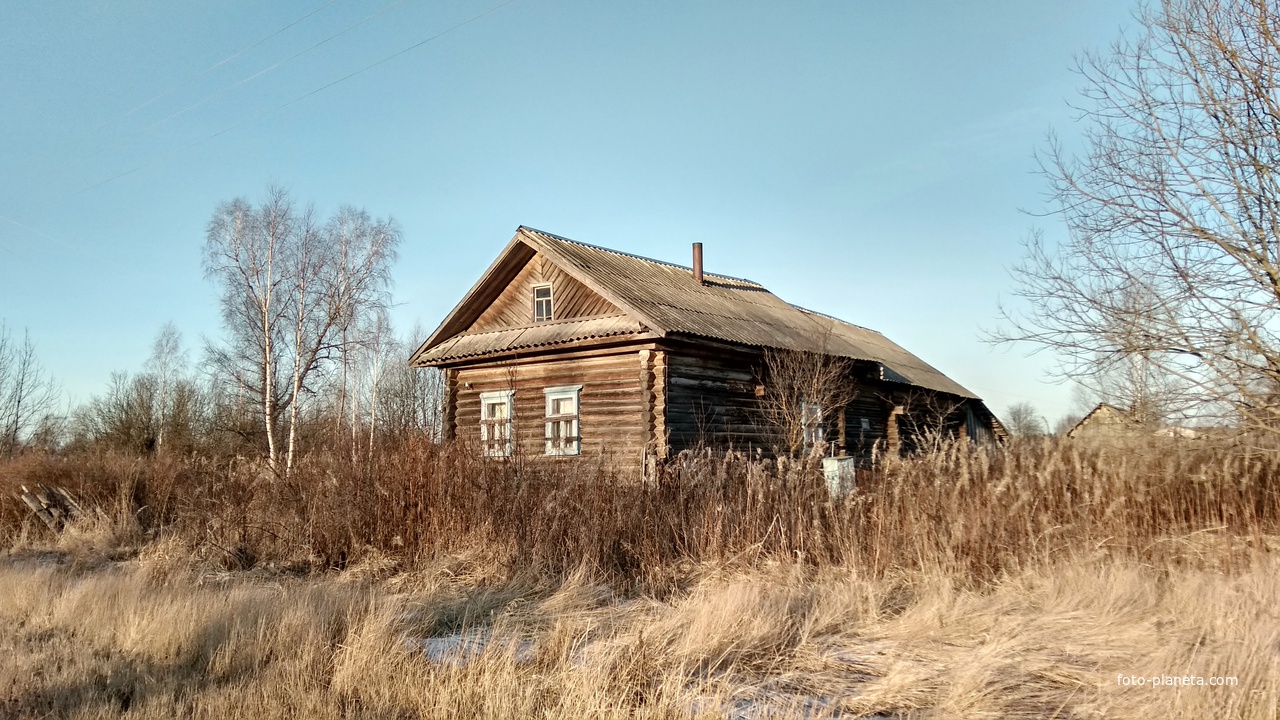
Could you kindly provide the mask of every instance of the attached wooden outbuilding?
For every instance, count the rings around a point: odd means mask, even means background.
[[[770,390],[765,353],[796,353],[847,359],[848,400],[840,408],[820,408],[815,414],[812,441],[818,451],[870,461],[876,452],[900,453],[918,448],[924,439],[956,434],[980,442],[1003,439],[1004,429],[978,397],[879,333],[786,303],[756,282],[703,272],[699,244],[691,268],[592,246],[522,226],[496,260],[411,359],[412,366],[443,368],[446,387],[444,437],[469,441],[489,456],[610,457],[620,466],[640,468],[700,445],[772,454],[779,448],[778,429],[765,421],[760,408]]]

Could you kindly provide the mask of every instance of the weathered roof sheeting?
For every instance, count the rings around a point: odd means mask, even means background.
[[[589,245],[522,226],[507,248],[433,336],[414,354],[413,364],[422,365],[528,347],[537,347],[583,339],[649,331],[660,337],[685,336],[718,340],[747,346],[822,353],[878,363],[884,379],[969,398],[975,395],[880,333],[789,304],[753,281],[708,273],[699,285],[689,268]],[[475,306],[486,283],[510,281],[504,276],[518,271],[518,259],[532,257],[532,251],[543,253],[572,276],[625,311],[627,315],[530,326],[483,333],[465,333],[444,337],[454,328],[465,327],[484,308]]]
[[[600,288],[596,291],[653,324],[660,335],[685,334],[759,347],[822,353],[880,363],[885,380],[900,382],[968,398],[977,396],[878,332],[791,305],[753,281],[704,273],[705,284],[700,285],[694,280],[691,269],[589,245],[528,228],[519,231],[539,243],[538,249],[591,279]]]
[[[828,348],[822,351],[835,355],[877,362],[881,365],[883,379],[917,386],[968,398],[978,399],[975,395],[930,365],[887,338],[881,333],[801,308],[796,309],[819,319],[819,323],[829,323],[831,333],[822,341]]]
[[[625,315],[614,315],[587,319],[542,323],[534,325],[458,335],[419,355],[415,362],[426,364],[487,355],[512,350],[527,349],[589,339],[645,333],[645,328],[637,321]]]

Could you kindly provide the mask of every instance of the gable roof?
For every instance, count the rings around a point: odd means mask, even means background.
[[[581,243],[521,225],[513,239],[441,325],[414,354],[410,363],[421,366],[531,345],[522,344],[520,338],[534,328],[540,345],[633,332],[662,338],[705,338],[754,347],[813,352],[878,363],[884,380],[903,383],[976,400],[977,396],[878,332],[787,303],[754,281],[704,272],[704,285],[695,282],[690,268]],[[564,271],[618,307],[635,325],[618,318],[607,324],[609,332],[600,334],[602,328],[595,327],[602,319],[570,321],[553,331],[550,326],[531,326],[512,336],[513,328],[489,333],[485,340],[465,330],[535,253],[541,253]]]
[[[1141,427],[1139,423],[1125,410],[1102,401],[1092,409],[1071,428],[1066,433],[1066,437],[1073,437],[1093,426],[1099,426],[1113,428],[1121,427],[1134,428]]]

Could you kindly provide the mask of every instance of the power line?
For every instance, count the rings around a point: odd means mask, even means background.
[[[464,21],[395,53],[319,88],[280,105],[255,118],[254,122],[263,117],[309,97],[392,60],[455,30],[480,19],[508,5],[512,4],[518,0],[506,0],[506,1]],[[229,131],[235,127],[223,131],[217,134]]]
[[[136,138],[178,117],[294,61],[298,58],[318,48],[405,3],[408,0],[396,0],[395,2],[330,36],[283,60],[277,62],[249,76],[224,87],[187,106],[128,135],[119,142],[103,147],[79,159],[81,160],[98,156],[108,151],[127,145]]]
[[[82,247],[77,247],[69,243],[54,237],[33,227],[5,215],[0,215],[0,219],[25,230],[43,239],[61,247],[72,254],[86,255],[93,258],[96,262],[112,266],[118,269],[126,269],[125,265],[114,257],[100,254]]]
[[[132,115],[138,111],[167,96],[240,56],[260,46],[337,2],[337,0],[329,0],[329,2],[319,6],[297,19],[248,46],[243,48],[189,77],[172,87],[113,118],[105,123],[71,140],[68,144],[72,144],[92,135]]]
[[[379,66],[454,31],[481,19],[517,1],[507,0],[485,11],[435,34],[349,74],[261,113],[250,120],[235,124],[205,137],[167,152],[131,169],[79,190],[78,193],[83,193],[113,182],[182,152],[243,127],[255,124],[270,115],[303,100]]]

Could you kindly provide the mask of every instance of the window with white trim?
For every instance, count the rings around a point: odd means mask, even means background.
[[[494,391],[480,393],[481,411],[481,440],[484,455],[490,457],[509,457],[512,452],[512,422],[514,406],[514,390]]]
[[[820,403],[805,401],[801,405],[801,416],[804,442],[806,447],[820,446],[825,444],[826,435],[822,420],[822,409]]]
[[[581,451],[581,444],[579,418],[581,385],[549,388],[544,390],[546,401],[545,436],[546,455],[562,456],[579,455]]]
[[[534,322],[547,322],[553,320],[552,287],[551,283],[542,285],[535,285],[533,288]]]

